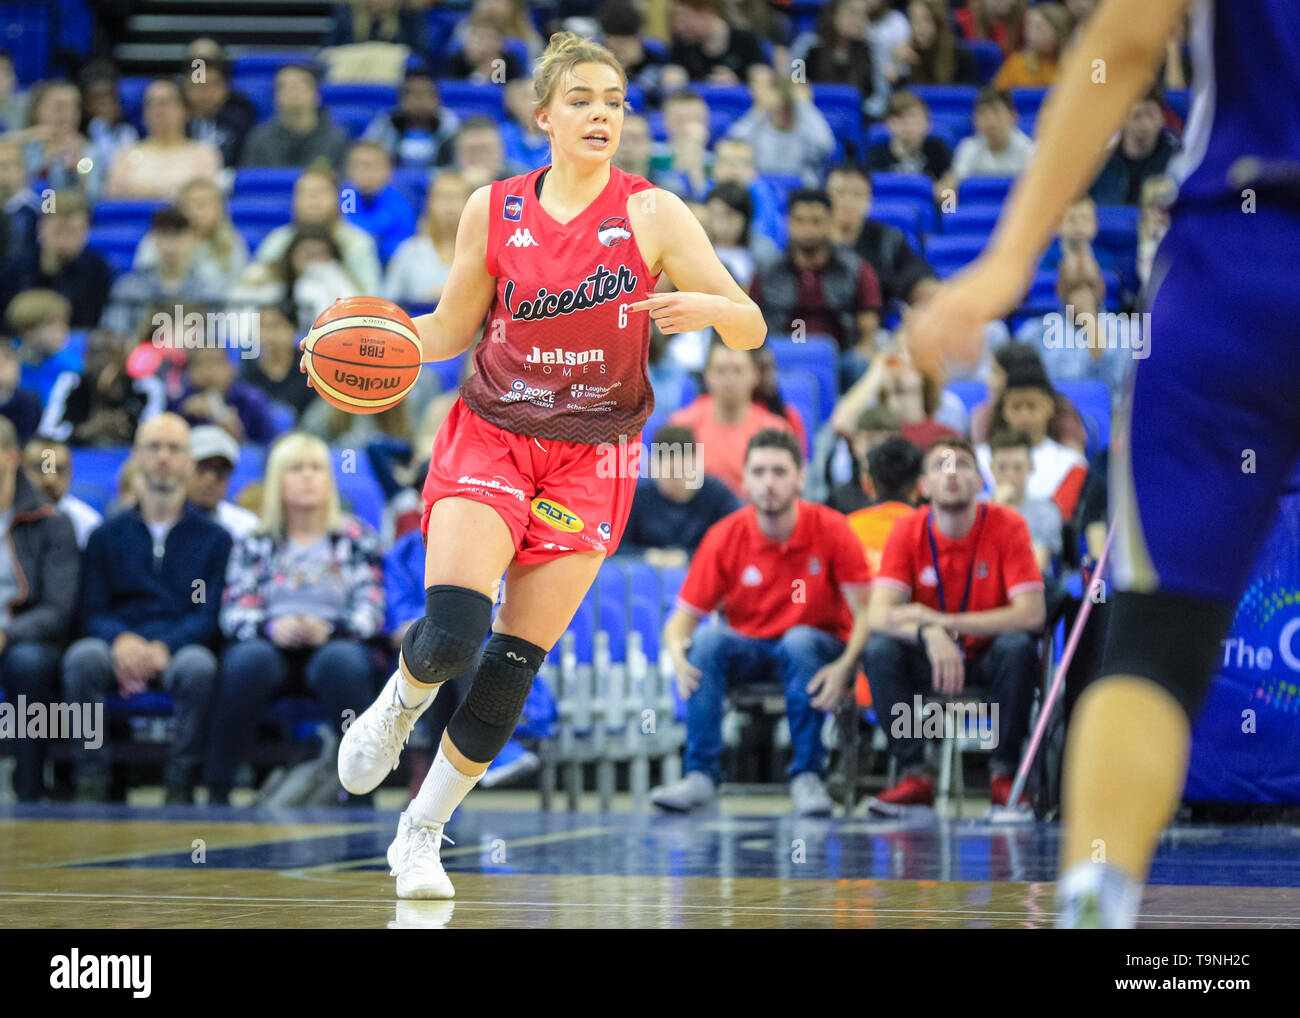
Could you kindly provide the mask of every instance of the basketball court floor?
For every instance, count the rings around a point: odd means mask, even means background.
[[[721,812],[687,817],[618,812],[540,813],[533,795],[484,790],[454,817],[442,855],[458,891],[454,902],[398,902],[383,856],[395,830],[396,810],[319,809],[273,812],[240,808],[117,806],[0,806],[0,928],[507,928],[691,928],[1020,928],[1051,927],[1058,830],[1055,824],[995,825],[976,819],[897,823],[862,819],[802,820],[781,813],[779,798],[755,812],[745,800],[724,800]],[[1194,825],[1168,831],[1157,856],[1139,925],[1154,928],[1300,927],[1300,827]]]

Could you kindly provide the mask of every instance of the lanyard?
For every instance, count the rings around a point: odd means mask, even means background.
[[[929,542],[934,570],[936,575],[937,593],[941,613],[948,614],[942,574],[938,561],[937,545],[934,534],[933,515],[932,507],[927,520]],[[987,504],[980,504],[979,531],[977,532],[963,595],[959,612],[964,613],[967,609],[971,591],[980,540],[987,513]]]

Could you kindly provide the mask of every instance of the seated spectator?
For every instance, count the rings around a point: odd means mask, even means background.
[[[501,84],[526,74],[526,69],[516,55],[505,49],[505,36],[491,19],[471,16],[463,36],[463,43],[451,56],[447,62],[446,73],[448,77],[472,82]]]
[[[826,190],[831,203],[833,232],[836,243],[852,249],[875,273],[880,284],[883,301],[909,301],[915,284],[934,273],[925,259],[912,248],[903,232],[896,226],[871,219],[872,189],[870,178],[854,163],[842,163],[832,168],[827,178]]]
[[[126,116],[120,97],[120,82],[117,67],[109,60],[91,60],[80,74],[83,117],[80,130],[110,167],[119,151],[139,143],[139,135]]]
[[[823,494],[827,505],[846,515],[871,505],[876,497],[868,469],[870,452],[890,437],[900,437],[898,416],[888,406],[877,404],[861,411],[851,432],[846,435],[836,433],[834,420],[828,421],[819,434],[814,464],[818,466],[826,480],[825,489],[816,489]],[[841,483],[836,483],[833,474],[836,468],[834,461],[837,451],[834,447],[827,448],[826,437],[842,443],[847,453],[850,476]]]
[[[20,386],[21,365],[18,350],[7,338],[0,337],[0,414],[7,418],[13,426],[20,442],[26,442],[36,431],[41,421],[43,410],[40,394]]]
[[[297,348],[298,329],[297,308],[291,301],[265,305],[260,309],[258,336],[261,355],[243,361],[242,380],[263,392],[271,403],[276,403],[292,408],[295,421],[315,399],[315,394],[307,384],[305,375],[298,370],[299,352]]]
[[[670,416],[669,423],[689,428],[698,442],[699,460],[705,473],[717,478],[738,496],[744,497],[743,473],[744,454],[750,440],[756,433],[767,429],[790,430],[787,421],[764,408],[753,399],[759,383],[759,373],[752,351],[731,349],[716,334],[709,349],[703,378],[706,391],[689,404]]]
[[[80,132],[81,112],[81,95],[76,85],[65,81],[46,81],[33,88],[28,109],[26,129],[13,138],[25,142],[25,160],[28,177],[58,191],[76,191],[92,205],[100,197],[108,166],[98,149]],[[90,159],[88,168],[83,161]]]
[[[746,141],[752,148],[758,172],[764,174],[787,174],[799,176],[808,187],[819,183],[822,165],[835,149],[835,137],[825,118],[813,102],[809,86],[795,84],[789,77],[768,73],[756,74],[751,90],[754,106],[729,128],[728,136]]]
[[[1131,107],[1126,120],[1119,133],[1118,141],[1093,184],[1091,196],[1098,205],[1137,205],[1141,197],[1145,180],[1165,174],[1172,158],[1180,147],[1178,140],[1164,124],[1165,103],[1163,90],[1157,85]]]
[[[236,542],[257,527],[257,515],[229,501],[227,495],[231,475],[238,464],[240,446],[226,430],[210,425],[202,425],[192,429],[190,449],[194,467],[188,483],[188,499],[208,517],[228,531]]]
[[[455,112],[442,108],[436,81],[425,68],[408,68],[399,91],[397,108],[393,112],[378,114],[365,129],[364,138],[382,145],[395,166],[402,169],[424,171],[450,160],[451,152],[449,143],[461,123]]]
[[[268,444],[275,438],[275,429],[269,413],[269,402],[263,391],[236,377],[236,369],[227,350],[216,346],[203,346],[188,351],[185,369],[185,385],[179,397],[170,401],[168,409],[173,413],[180,414],[190,425],[213,424],[226,430],[239,442]]]
[[[785,256],[760,268],[751,285],[750,295],[763,312],[770,335],[787,335],[797,328],[802,335],[829,335],[840,348],[840,383],[842,389],[859,376],[874,352],[882,302],[879,282],[873,269],[853,252],[837,246],[834,241],[830,200],[824,190],[800,189],[790,194],[787,217],[789,243]]]
[[[63,295],[72,305],[71,326],[80,330],[97,326],[107,302],[110,288],[110,272],[108,266],[98,253],[85,249],[90,226],[86,202],[76,192],[62,191],[53,196],[49,212],[42,215],[38,222],[38,249],[10,261],[0,272],[0,307],[6,306],[18,292],[33,289],[51,289]]]
[[[783,418],[804,449],[808,448],[805,424],[798,410],[792,404],[785,402],[780,389],[780,382],[775,354],[770,346],[765,345],[753,350],[755,363],[759,373],[759,382],[754,394],[755,402],[777,416]]]
[[[424,5],[409,3],[405,0],[350,0],[334,4],[332,25],[321,43],[323,49],[369,42],[380,42],[406,46],[414,57],[425,58],[428,52],[427,32]]]
[[[501,129],[507,160],[530,170],[550,163],[550,138],[536,124],[533,95],[533,81],[531,77],[521,77],[508,81],[505,91],[505,104],[507,119],[501,124]]]
[[[664,54],[647,49],[642,43],[644,17],[634,0],[607,0],[597,11],[596,16],[601,32],[603,44],[613,52],[624,69],[629,84],[640,88],[645,95],[647,104],[655,106],[659,105],[662,72],[666,61]]]
[[[1040,265],[1040,270],[1056,269],[1063,260],[1067,258],[1092,260],[1103,271],[1115,271],[1117,267],[1113,256],[1108,250],[1094,246],[1099,228],[1095,202],[1085,195],[1069,207],[1062,218],[1057,234],[1045,253]]]
[[[226,208],[224,196],[216,185],[207,180],[194,180],[183,186],[176,205],[189,223],[194,241],[193,262],[208,278],[217,281],[225,288],[233,285],[248,265],[249,249],[241,234],[235,229]],[[152,269],[159,264],[159,251],[156,238],[152,231],[142,238],[136,250],[133,266],[136,271]]]
[[[19,388],[36,393],[44,405],[57,385],[70,385],[68,381],[60,381],[65,374],[79,375],[82,369],[82,357],[69,348],[69,326],[71,307],[66,298],[51,290],[30,290],[19,294],[7,307],[4,320],[11,333],[19,339],[18,355],[21,362]]]
[[[328,448],[320,440],[295,431],[279,438],[267,457],[264,507],[258,528],[238,542],[230,558],[220,616],[221,629],[229,643],[222,660],[222,684],[214,705],[212,735],[205,775],[211,802],[226,803],[259,719],[277,695],[306,693],[322,700],[331,719],[357,716],[367,707],[377,688],[377,660],[368,642],[381,636],[386,618],[381,546],[372,528],[341,511]]]
[[[896,521],[911,512],[919,501],[919,487],[923,457],[921,450],[901,436],[891,436],[875,446],[867,455],[867,477],[873,497],[872,503],[847,515],[847,522],[862,546],[873,576],[879,573],[886,543]]]
[[[340,194],[337,181],[326,169],[312,168],[303,172],[295,182],[292,201],[291,222],[271,231],[258,246],[254,256],[255,262],[269,265],[282,260],[297,228],[314,225],[326,227],[341,255],[340,259],[354,278],[362,293],[378,293],[381,283],[381,271],[375,240],[365,231],[347,221],[340,213]]]
[[[287,303],[297,309],[296,329],[305,333],[320,313],[338,298],[363,295],[363,288],[342,260],[343,255],[327,227],[320,225],[306,225],[295,230],[280,262],[268,267],[255,263],[245,274],[231,298],[233,302],[263,306],[269,303]]]
[[[1140,287],[1147,287],[1156,251],[1168,230],[1170,224],[1169,205],[1172,199],[1174,187],[1171,178],[1165,175],[1147,177],[1142,186],[1139,221],[1138,220],[1136,273]]]
[[[649,476],[639,478],[628,522],[616,554],[641,556],[648,563],[657,567],[685,567],[709,529],[721,519],[741,507],[740,501],[720,480],[702,473],[699,449],[691,428],[665,424],[655,432],[648,461]]]
[[[911,39],[900,46],[894,53],[894,65],[897,70],[896,85],[904,83],[911,87],[934,85],[976,84],[980,78],[974,55],[956,39],[949,20],[947,5],[943,0],[910,0],[906,8],[911,30]]]
[[[837,431],[845,435],[866,408],[879,404],[889,406],[899,421],[899,434],[924,450],[939,439],[960,437],[960,431],[941,422],[937,416],[944,400],[944,392],[936,376],[917,368],[904,346],[872,359],[869,370],[841,397],[832,414],[831,421]]]
[[[28,705],[57,703],[59,663],[63,645],[73,630],[81,561],[72,522],[52,505],[21,469],[17,435],[8,420],[0,418],[0,528],[6,549],[0,556],[0,674],[4,675],[7,697],[16,705],[22,696]],[[15,740],[14,789],[19,802],[37,802],[44,792],[44,757],[47,738],[20,738]]]
[[[375,142],[359,141],[350,147],[347,159],[346,183],[343,190],[344,213],[351,224],[366,231],[376,242],[380,259],[386,263],[399,244],[413,234],[415,227],[415,214],[406,198],[392,185],[393,169],[387,153],[382,146]]]
[[[871,119],[878,119],[883,115],[890,96],[891,85],[901,74],[902,68],[896,65],[894,55],[911,37],[911,27],[908,17],[902,11],[892,9],[890,0],[867,0],[867,22],[866,37],[872,53],[872,60],[876,75],[876,87],[865,105],[865,112]]]
[[[1072,19],[1064,4],[1046,1],[1028,8],[1025,17],[1025,46],[1007,57],[993,81],[994,87],[1005,90],[1016,88],[1045,88],[1055,84],[1059,60],[1072,33]]]
[[[994,482],[993,501],[1018,511],[1028,525],[1036,560],[1045,577],[1051,572],[1053,559],[1062,553],[1063,539],[1061,513],[1055,502],[1048,498],[1030,496],[1027,492],[1027,481],[1033,470],[1032,445],[1025,433],[1004,428],[989,436],[990,468]]]
[[[689,401],[688,396],[697,390],[690,372],[669,352],[669,340],[652,320],[650,335],[647,368],[647,373],[656,398],[656,409],[671,411],[685,406]]]
[[[471,17],[461,19],[453,34],[453,40],[462,44],[474,19],[485,19],[494,25],[504,38],[522,42],[530,59],[535,59],[541,55],[545,44],[533,24],[527,0],[473,0],[470,10]]]
[[[649,124],[645,117],[636,113],[626,112],[624,118],[623,128],[618,149],[612,159],[612,164],[628,173],[642,177],[653,182],[656,170],[652,169],[652,158],[653,144]]]
[[[990,763],[990,797],[993,805],[1006,805],[1028,724],[1040,664],[1035,636],[1045,623],[1043,583],[1025,521],[1010,507],[976,501],[981,484],[972,447],[962,439],[935,442],[924,459],[922,489],[931,504],[897,520],[888,538],[865,618],[872,634],[866,644],[864,662],[872,697],[901,780],[868,803],[871,814],[897,818],[917,806],[932,806],[934,785],[924,766],[924,740],[899,733],[920,729],[922,718],[900,725],[912,712],[916,697],[937,694],[947,697],[959,695],[968,685],[987,688],[989,701],[996,705],[997,739]],[[882,723],[887,714],[895,723]]]
[[[452,167],[475,188],[525,172],[524,168],[507,160],[500,128],[494,120],[484,116],[475,116],[463,121],[451,142],[453,154]]]
[[[939,183],[939,191],[950,188],[954,190],[967,178],[975,176],[1014,177],[1026,166],[1033,151],[1033,142],[1016,124],[1017,114],[1010,94],[987,86],[978,93],[974,108],[975,135],[964,139],[957,146],[950,169]]]
[[[439,301],[449,275],[454,253],[456,235],[462,213],[474,188],[459,174],[448,169],[438,175],[429,189],[425,210],[417,232],[399,245],[387,267],[384,284],[384,293],[387,299],[398,303]]]
[[[1002,49],[1004,57],[1009,57],[1024,46],[1026,26],[1026,0],[972,0],[954,12],[957,24],[966,40],[988,40],[998,43]]]
[[[132,454],[120,466],[115,477],[115,493],[105,510],[105,518],[112,518],[120,513],[134,508],[139,505],[139,495],[137,485],[139,478],[138,464]]]
[[[978,445],[986,440],[991,428],[992,413],[1004,390],[1008,373],[1017,373],[1022,367],[1026,370],[1045,372],[1041,358],[1033,347],[1026,343],[1010,342],[995,351],[987,381],[986,399],[971,411],[969,432],[972,442]],[[1058,393],[1056,409],[1048,426],[1049,437],[1081,452],[1086,448],[1087,438],[1086,427],[1073,403]]]
[[[782,209],[784,204],[773,184],[759,177],[755,162],[754,152],[749,143],[740,139],[723,137],[716,143],[713,154],[712,181],[714,186],[729,183],[739,184],[748,191],[753,207],[753,226],[760,236],[777,246],[784,245],[786,238],[786,226]],[[763,244],[765,250],[777,254],[776,249]]]
[[[41,214],[40,200],[28,183],[22,148],[19,144],[0,141],[0,212],[8,219],[9,235],[7,247],[0,248],[0,259],[25,258],[37,247],[37,223]]]
[[[29,96],[19,88],[12,55],[6,50],[0,50],[0,133],[20,130],[25,125]]]
[[[792,52],[803,59],[808,82],[847,84],[856,87],[868,102],[878,85],[878,77],[871,48],[867,41],[868,0],[830,0],[822,8],[815,33],[805,39],[796,39]]]
[[[163,379],[153,374],[135,378],[127,370],[127,346],[120,335],[106,330],[94,330],[88,336],[83,369],[77,383],[66,389],[60,399],[57,392],[47,405],[44,431],[56,439],[80,446],[119,446],[132,445],[137,427],[142,420],[165,409],[166,397]]]
[[[878,172],[926,175],[937,182],[947,174],[952,162],[952,153],[947,143],[930,133],[931,120],[928,106],[916,93],[901,89],[894,92],[888,106],[886,124],[890,136],[888,142],[880,142],[868,149],[865,160],[865,168],[872,173]]]
[[[333,122],[327,110],[322,108],[316,74],[308,66],[293,64],[280,67],[274,78],[274,118],[254,127],[247,137],[242,155],[242,166],[289,166],[306,167],[323,160],[337,172],[341,169],[348,142],[347,133]]]
[[[222,168],[220,151],[209,142],[189,140],[185,134],[185,106],[179,87],[172,81],[160,78],[152,82],[145,90],[143,101],[143,120],[146,134],[143,140],[118,152],[110,167],[104,193],[112,197],[157,198],[174,201],[185,183],[195,179],[214,180]]]
[[[1033,468],[1025,489],[1029,496],[1053,500],[1065,521],[1072,517],[1087,474],[1087,462],[1082,453],[1050,438],[1046,428],[1056,410],[1056,393],[1042,368],[1021,367],[1008,373],[1003,393],[992,413],[992,419],[1026,435],[1031,444]],[[985,443],[977,447],[979,467],[991,491],[994,485],[989,445]]]
[[[751,68],[766,63],[760,39],[752,32],[741,28],[733,28],[724,17],[724,3],[720,0],[680,0],[672,8],[672,38],[668,63],[681,68],[691,81],[707,81],[714,84],[734,85],[744,83]]]
[[[109,305],[103,316],[104,327],[125,335],[135,335],[147,320],[143,317],[153,304],[186,301],[215,304],[224,297],[225,280],[210,264],[197,258],[197,235],[188,219],[176,206],[165,206],[153,214],[150,233],[158,258],[150,267],[133,270],[119,277],[111,288]]]
[[[859,545],[841,514],[798,498],[804,481],[803,452],[788,432],[761,431],[748,443],[744,461],[744,486],[750,505],[723,518],[708,531],[696,553],[679,594],[677,608],[664,626],[663,641],[671,656],[679,695],[686,701],[687,730],[683,779],[652,790],[651,801],[661,809],[684,813],[714,803],[721,772],[723,707],[728,686],[775,679],[784,685],[793,757],[788,770],[795,813],[802,816],[829,816],[832,805],[821,778],[826,756],[820,737],[823,718],[819,708],[831,672],[839,668],[852,628],[852,616],[871,577]],[[726,624],[696,628],[716,609],[721,609]]]
[[[1039,355],[1049,378],[1054,382],[1093,379],[1104,382],[1117,404],[1129,363],[1149,353],[1139,320],[1133,316],[1108,313],[1104,307],[1105,286],[1095,262],[1074,260],[1071,256],[1058,267],[1057,293],[1061,308],[1041,318],[1028,320],[1017,330],[1016,339],[1033,347]]]
[[[758,264],[779,257],[779,252],[768,238],[752,231],[753,203],[748,190],[738,183],[724,182],[715,185],[708,195],[707,203],[706,231],[719,258],[739,285],[746,290],[750,287]]]
[[[245,141],[259,120],[257,109],[249,98],[230,86],[230,65],[219,50],[203,57],[202,74],[190,73],[185,75],[182,87],[187,111],[186,133],[189,138],[215,146],[221,154],[223,165],[229,167],[241,166]]]
[[[21,464],[30,483],[60,512],[67,516],[72,522],[78,550],[84,549],[92,532],[103,520],[102,515],[92,506],[69,492],[73,473],[71,451],[64,442],[38,435],[23,444]]]
[[[84,555],[80,613],[86,635],[72,644],[61,660],[62,697],[69,702],[101,704],[112,691],[130,699],[153,685],[170,695],[175,705],[176,733],[164,771],[167,803],[192,803],[194,782],[202,759],[217,676],[218,613],[232,541],[228,533],[186,501],[186,485],[192,468],[188,425],[173,414],[161,414],[140,425],[132,457],[137,466],[137,506],[109,517],[91,535]],[[106,745],[92,752],[74,740],[76,795],[80,801],[106,801],[112,750]]]
[[[664,131],[667,137],[654,164],[664,163],[656,183],[689,201],[702,199],[708,190],[710,157],[708,149],[710,134],[709,109],[704,100],[693,90],[682,90],[665,97],[662,110]]]

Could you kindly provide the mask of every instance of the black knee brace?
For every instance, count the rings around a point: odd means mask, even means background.
[[[426,590],[426,616],[415,621],[407,630],[402,643],[402,659],[415,681],[429,685],[436,685],[462,674],[470,667],[490,628],[493,604],[492,600],[477,591],[451,585],[435,585]]]
[[[448,723],[447,733],[455,746],[470,761],[483,764],[492,761],[509,740],[517,724],[537,673],[547,652],[532,643],[510,635],[494,633],[487,643],[470,692]]]
[[[1229,602],[1157,592],[1149,593],[1115,592],[1110,607],[1109,626],[1099,676],[1134,675],[1148,679],[1170,692],[1193,722],[1199,712],[1221,658],[1221,644],[1231,625],[1236,606]]]

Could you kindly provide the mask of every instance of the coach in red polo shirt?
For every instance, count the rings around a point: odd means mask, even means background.
[[[1035,636],[1045,621],[1044,586],[1025,519],[1007,506],[976,501],[983,484],[972,445],[963,439],[941,439],[930,447],[923,462],[922,489],[932,503],[898,520],[888,538],[867,611],[866,670],[876,710],[899,769],[900,783],[871,801],[869,809],[878,815],[897,816],[906,808],[933,804],[933,782],[925,772],[919,720],[909,723],[917,693],[959,694],[967,683],[989,690],[989,703],[997,706],[998,741],[991,760],[991,799],[994,805],[1005,805],[1026,732],[1039,663]]]
[[[854,624],[854,612],[864,608],[870,575],[861,547],[840,512],[799,499],[805,478],[800,444],[789,432],[770,429],[758,432],[749,442],[744,461],[744,487],[750,504],[715,523],[705,535],[679,594],[678,608],[664,627],[664,641],[672,656],[679,692],[687,704],[687,740],[683,780],[653,790],[651,800],[661,808],[684,812],[713,803],[720,779],[724,694],[729,685],[777,678],[784,686],[793,756],[789,769],[794,810],[801,815],[829,815],[832,806],[821,778],[825,758],[820,738],[822,715],[810,702],[827,680],[827,666],[843,654]],[[726,623],[697,628],[715,609],[720,609]]]

